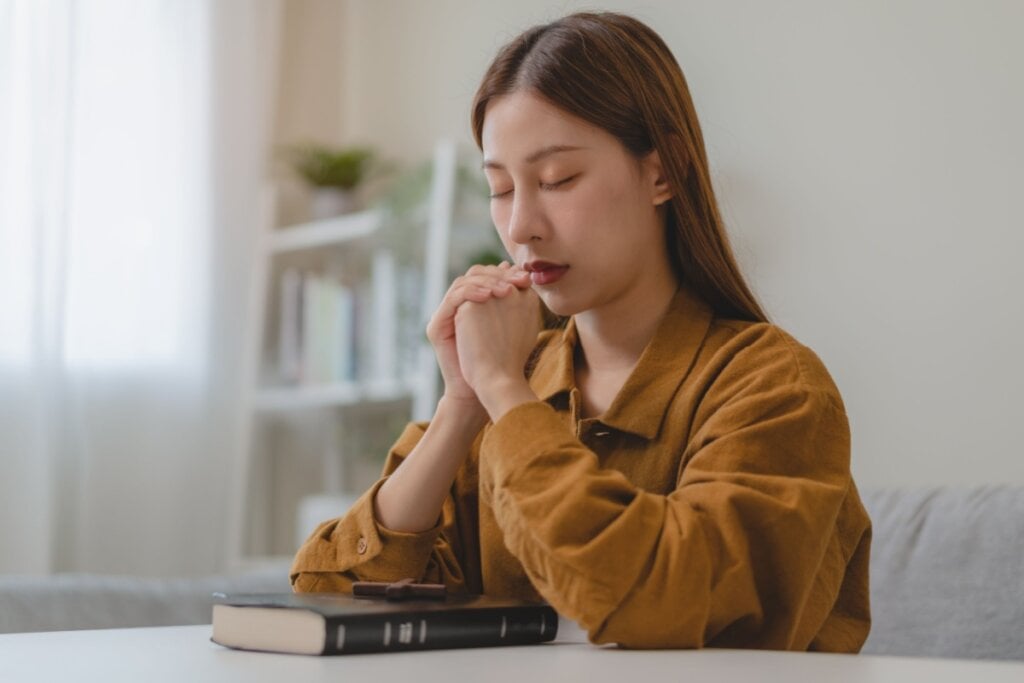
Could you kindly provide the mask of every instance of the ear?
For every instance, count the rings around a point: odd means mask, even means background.
[[[672,192],[657,150],[652,150],[642,161],[645,182],[650,191],[653,205],[657,207],[672,198]]]

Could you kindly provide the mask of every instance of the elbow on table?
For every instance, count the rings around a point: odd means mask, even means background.
[[[291,573],[290,578],[293,592],[298,593],[351,593],[351,581],[343,574],[331,572],[300,572]]]

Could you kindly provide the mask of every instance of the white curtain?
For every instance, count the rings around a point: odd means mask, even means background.
[[[190,575],[220,570],[226,539],[226,499],[241,387],[247,289],[259,226],[260,195],[268,173],[279,15],[278,0],[0,0],[0,572],[88,571],[148,575]]]

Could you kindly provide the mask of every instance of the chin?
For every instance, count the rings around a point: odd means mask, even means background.
[[[568,317],[586,310],[590,308],[582,302],[570,296],[563,290],[552,288],[534,288],[540,299],[551,312],[560,317]]]

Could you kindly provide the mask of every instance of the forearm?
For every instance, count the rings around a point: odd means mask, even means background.
[[[374,513],[378,522],[386,528],[400,532],[415,533],[427,530],[436,524],[443,503],[450,490],[458,469],[466,459],[475,438],[486,422],[486,415],[475,409],[442,398],[426,432],[413,450],[397,469],[380,488],[374,502]]]
[[[494,424],[481,444],[479,479],[482,504],[488,497],[508,550],[519,559],[537,591],[560,612],[588,630],[594,643],[616,642],[627,647],[697,647],[722,637],[721,643],[805,650],[835,603],[850,554],[869,526],[851,522],[845,539],[837,535],[844,525],[836,522],[849,488],[845,419],[827,398],[796,390],[756,409],[746,397],[720,409],[706,432],[719,435],[691,455],[683,475],[669,495],[641,489],[618,470],[601,467],[597,456],[566,428],[565,417],[541,402],[518,407]],[[863,639],[863,625],[844,627],[850,642],[832,636],[833,647],[849,649]],[[740,457],[748,464],[742,469],[735,465]]]

